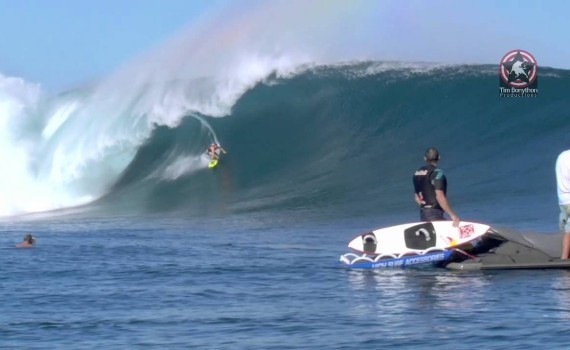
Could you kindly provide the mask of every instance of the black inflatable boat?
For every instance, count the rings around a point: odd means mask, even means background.
[[[450,270],[484,270],[507,269],[570,269],[570,259],[561,261],[560,256],[562,248],[562,234],[523,233],[506,230],[499,230],[491,229],[477,242],[464,252],[456,251],[449,260],[440,264]]]

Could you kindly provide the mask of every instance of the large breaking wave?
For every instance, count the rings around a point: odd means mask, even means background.
[[[370,47],[383,47],[360,41],[372,28],[374,2],[333,2],[309,4],[282,2],[258,2],[256,9],[226,16],[224,21],[206,19],[154,51],[130,63],[97,82],[54,96],[45,96],[38,85],[0,75],[0,203],[0,217],[64,209],[64,213],[173,213],[177,215],[224,215],[233,213],[286,211],[336,217],[360,215],[416,215],[410,193],[411,171],[421,164],[424,148],[437,145],[443,155],[442,165],[450,177],[450,197],[463,217],[502,222],[521,220],[540,222],[550,215],[556,202],[552,168],[557,154],[567,146],[569,100],[565,96],[570,73],[566,70],[539,68],[539,98],[498,98],[497,66],[422,64],[353,59]],[[217,169],[208,169],[204,149],[211,141],[218,141],[229,151]]]
[[[74,91],[48,101],[42,100],[36,87],[15,79],[3,78],[3,115],[12,117],[3,119],[2,192],[4,215],[76,206],[92,202],[81,210],[120,213],[181,213],[185,216],[270,211],[303,211],[335,216],[379,215],[413,211],[411,196],[411,171],[421,164],[424,149],[435,144],[443,154],[442,165],[450,178],[450,196],[463,215],[502,222],[519,216],[528,221],[542,221],[556,204],[553,166],[557,154],[567,146],[569,103],[564,90],[570,71],[545,68],[541,69],[539,98],[499,98],[497,73],[494,66],[447,66],[377,62],[357,62],[333,65],[299,66],[285,76],[273,70],[240,96],[221,119],[196,111],[182,113],[175,123],[162,121],[163,111],[142,105],[154,91],[151,85],[138,96],[124,101],[120,94],[98,95],[86,90]],[[217,169],[208,169],[204,149],[213,139],[219,141],[229,152]],[[160,107],[169,108],[169,92],[192,92],[195,80],[165,83]]]

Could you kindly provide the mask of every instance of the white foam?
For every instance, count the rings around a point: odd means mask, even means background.
[[[0,174],[0,216],[12,215],[29,212],[40,211],[84,203],[92,199],[88,196],[70,196],[66,193],[59,190],[57,183],[48,178],[38,177],[34,170],[34,155],[41,143],[35,135],[27,130],[33,122],[33,117],[37,114],[41,98],[40,87],[36,84],[27,83],[18,78],[0,76],[0,160],[3,170]]]
[[[196,156],[178,156],[172,161],[163,169],[161,169],[153,174],[152,177],[158,178],[162,180],[172,181],[184,176],[187,176],[201,169],[207,168],[209,161],[208,157],[203,155],[198,155]]]

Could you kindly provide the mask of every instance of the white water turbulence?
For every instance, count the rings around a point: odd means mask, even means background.
[[[163,180],[172,181],[177,179],[183,176],[186,176],[200,169],[207,167],[210,160],[205,154],[195,156],[179,156],[161,171],[158,177]]]
[[[183,117],[200,115],[222,117],[230,115],[232,106],[249,89],[271,77],[288,77],[317,64],[333,63],[350,54],[346,49],[349,42],[367,29],[360,15],[367,13],[374,2],[366,1],[351,2],[334,0],[306,2],[293,1],[252,1],[234,4],[201,20],[170,41],[89,86],[72,90],[54,97],[43,96],[40,87],[17,78],[0,76],[0,159],[4,170],[0,176],[0,217],[58,209],[86,204],[104,195],[119,178],[157,125],[176,127]],[[175,154],[161,165],[160,178],[171,180],[206,166],[202,154]],[[222,144],[208,124],[202,120],[204,127],[209,128],[213,140]]]
[[[110,105],[104,101],[93,98],[88,91],[75,91],[49,99],[43,97],[39,85],[27,83],[18,78],[0,76],[0,161],[4,167],[0,177],[0,216],[9,216],[27,213],[46,211],[84,204],[102,196],[133,157],[136,149],[148,134],[148,128],[142,130],[128,123],[123,129],[112,130],[116,125],[113,121],[123,113],[115,104]]]
[[[34,113],[40,98],[40,91],[39,86],[27,83],[20,79],[0,76],[0,160],[3,170],[0,176],[0,215],[6,215],[27,210],[40,210],[49,205],[38,200],[33,203],[29,202],[41,188],[27,169],[30,161],[29,150],[33,146],[20,136],[20,132],[23,128],[22,123],[26,118]]]

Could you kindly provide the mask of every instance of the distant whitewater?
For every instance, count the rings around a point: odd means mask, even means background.
[[[499,214],[492,208],[523,207],[532,216],[546,214],[555,201],[555,185],[552,173],[556,155],[567,146],[569,101],[565,96],[565,83],[570,77],[570,71],[541,68],[539,99],[498,99],[496,66],[449,66],[384,62],[358,62],[329,65],[294,66],[284,74],[274,70],[233,87],[232,93],[218,94],[214,100],[196,93],[195,86],[213,86],[211,81],[181,80],[136,88],[137,94],[110,89],[76,90],[47,99],[36,86],[14,78],[0,77],[1,159],[4,170],[0,176],[0,213],[4,216],[82,206],[81,211],[123,213],[181,213],[186,216],[286,210],[319,212],[334,215],[378,214],[410,210],[411,170],[421,164],[424,148],[437,145],[443,156],[442,165],[449,175],[451,197],[468,215],[504,219],[509,213]],[[219,141],[229,152],[217,169],[208,169],[204,150],[211,141]]]

